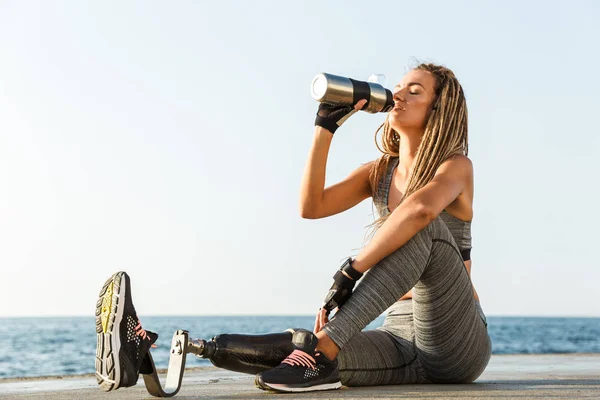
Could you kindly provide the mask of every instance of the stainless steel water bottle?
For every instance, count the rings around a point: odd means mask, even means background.
[[[389,112],[393,107],[393,96],[390,90],[386,89],[380,84],[376,82],[369,82],[359,81],[349,78],[326,73],[321,73],[314,76],[311,86],[311,93],[313,98],[319,102],[337,105],[354,105],[359,101],[365,99],[369,101],[363,110],[371,113],[384,112]]]

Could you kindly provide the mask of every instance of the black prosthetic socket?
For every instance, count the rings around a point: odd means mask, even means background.
[[[205,341],[205,348],[201,356],[208,359],[217,367],[233,371],[252,374],[257,374],[275,367],[281,363],[294,349],[292,338],[293,332],[290,330],[285,332],[279,333],[260,335],[226,334],[222,334],[214,337],[209,341]]]

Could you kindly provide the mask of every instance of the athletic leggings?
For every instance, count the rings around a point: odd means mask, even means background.
[[[347,386],[381,385],[415,383],[463,383],[475,381],[486,367],[491,355],[491,343],[484,314],[474,298],[472,283],[454,239],[443,221],[438,217],[400,248],[379,262],[365,274],[356,287],[351,297],[322,329],[341,349],[338,358],[342,383]],[[372,321],[390,307],[383,325],[375,330],[361,331]],[[413,288],[413,299],[405,301],[396,300]]]
[[[444,222],[439,217],[403,246],[371,268],[357,285],[351,297],[323,329],[341,349],[338,358],[342,384],[349,386],[383,385],[417,383],[461,383],[473,381],[483,372],[490,358],[491,346],[484,314],[479,305],[474,299],[472,284],[454,240]],[[291,331],[261,335],[225,334],[216,336],[207,344],[205,358],[209,358],[215,366],[239,372],[255,374],[279,365],[293,350]],[[382,326],[374,330],[361,331],[372,321],[389,308],[387,315]],[[412,300],[396,301],[396,300],[414,287]]]

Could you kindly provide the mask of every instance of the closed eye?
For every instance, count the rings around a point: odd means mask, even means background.
[[[424,87],[421,83],[415,82],[411,82],[406,85],[407,86],[409,87],[414,86],[420,86],[422,89],[426,91]],[[421,93],[417,92],[409,91],[409,94],[414,95],[419,94]],[[399,89],[403,86],[399,84],[395,86],[394,89]]]

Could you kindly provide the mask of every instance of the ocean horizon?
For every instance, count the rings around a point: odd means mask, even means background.
[[[0,379],[26,377],[63,376],[93,373],[96,347],[95,317],[86,316],[46,317],[0,317]],[[492,354],[550,354],[573,353],[600,353],[600,317],[558,317],[488,316],[488,329],[492,342]],[[158,369],[165,368],[168,363],[171,336],[178,329],[188,330],[191,338],[209,338],[222,333],[235,333],[258,334],[281,332],[288,328],[299,328],[312,329],[315,316],[225,316],[140,316],[145,329],[159,333],[158,348],[151,350]],[[187,367],[211,366],[210,361],[188,356]],[[383,314],[364,329],[373,329],[381,325],[384,319]]]

